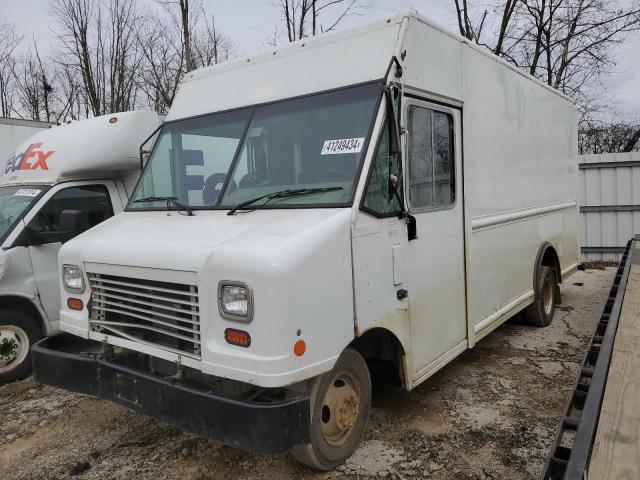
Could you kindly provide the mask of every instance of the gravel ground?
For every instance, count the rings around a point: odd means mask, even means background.
[[[372,416],[362,445],[349,461],[334,472],[316,473],[297,465],[287,454],[257,457],[180,431],[111,403],[37,384],[30,379],[0,388],[0,479],[53,479],[68,478],[91,479],[309,479],[538,479],[588,342],[602,310],[615,270],[608,266],[576,273],[562,288],[563,303],[550,328],[536,329],[521,325],[517,318],[504,325],[412,392],[384,389],[374,392]]]

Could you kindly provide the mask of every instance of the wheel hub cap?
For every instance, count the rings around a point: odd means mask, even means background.
[[[20,328],[12,324],[7,326],[0,326],[0,373],[8,371],[21,363],[27,356],[29,346],[28,335]]]
[[[349,375],[338,375],[334,379],[325,396],[321,413],[322,417],[322,430],[324,438],[330,444],[335,446],[343,444],[347,439],[359,415],[360,401],[359,390],[355,381]]]

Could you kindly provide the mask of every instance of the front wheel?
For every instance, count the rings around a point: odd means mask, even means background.
[[[345,462],[353,453],[359,444],[365,432],[371,405],[371,384],[369,372],[365,361],[355,349],[347,348],[342,354],[331,371],[316,378],[312,384],[310,401],[311,425],[311,443],[298,445],[291,449],[292,456],[298,461],[312,468],[320,470],[330,470]]]
[[[531,325],[539,327],[547,327],[551,322],[555,312],[555,306],[558,302],[557,294],[558,290],[555,272],[550,268],[542,266],[539,271],[537,290],[535,293],[535,299],[533,304],[528,307],[525,313],[527,322]]]
[[[0,310],[0,385],[25,378],[30,375],[32,371],[30,349],[32,344],[42,337],[41,329],[37,321],[31,316],[19,310]]]

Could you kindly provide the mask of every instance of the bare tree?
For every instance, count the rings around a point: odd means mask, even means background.
[[[153,14],[144,22],[144,26],[138,33],[138,41],[145,60],[138,71],[138,79],[140,87],[146,96],[149,107],[159,112],[166,112],[172,104],[178,85],[184,74],[185,70],[184,48],[182,42],[182,28],[172,19],[167,19],[159,15]]]
[[[210,21],[209,21],[203,8],[202,11],[202,25],[200,29],[196,31],[193,37],[192,51],[194,68],[198,68],[220,63],[228,60],[235,55],[237,50],[234,42],[216,27],[215,18],[212,14]]]
[[[579,153],[584,154],[615,153],[633,151],[637,146],[637,142],[640,137],[640,121],[620,121],[618,120],[613,122],[588,120],[581,127],[579,131]]]
[[[14,24],[4,23],[0,23],[0,116],[5,117],[10,117],[13,111],[14,97],[14,87],[13,83],[15,64],[15,52],[21,38],[17,35]]]
[[[183,38],[184,52],[186,71],[188,72],[193,70],[193,60],[191,48],[191,40],[189,20],[189,4],[188,0],[179,0]]]
[[[64,66],[77,70],[82,80],[83,93],[92,114],[97,115],[113,112],[130,110],[136,105],[137,85],[135,72],[143,58],[137,46],[136,33],[139,27],[140,15],[137,6],[136,0],[110,0],[106,2],[98,2],[94,0],[52,0],[51,11],[57,23],[57,32],[61,47],[60,60]]]
[[[583,107],[583,120],[589,118],[599,107],[597,99],[602,89],[600,82],[604,74],[609,73],[615,67],[615,48],[632,32],[640,30],[640,2],[636,0],[630,2],[621,0],[506,0],[489,9],[484,6],[471,7],[467,0],[454,0],[460,33],[467,38],[485,46],[497,55],[524,69],[553,87],[578,99]],[[488,23],[498,25],[491,34],[484,34],[491,40],[485,41],[481,36],[490,10],[493,17]]]
[[[359,15],[367,4],[359,0],[279,0],[273,5],[281,10],[287,33],[287,38],[289,42],[317,34],[334,30],[340,22],[350,15]],[[321,24],[321,19],[330,18],[326,24]]]
[[[51,82],[49,69],[43,63],[35,39],[34,39],[32,48],[25,52],[18,63],[14,67],[14,76],[16,83],[16,89],[18,101],[21,108],[20,112],[29,118],[36,120],[52,121],[52,96],[54,89]]]
[[[214,15],[209,15],[201,2],[195,1],[189,5],[186,13],[187,17],[183,16],[183,5],[175,1],[158,1],[162,8],[161,13],[152,13],[146,16],[137,35],[138,43],[144,59],[138,71],[138,80],[140,88],[144,94],[150,107],[165,113],[171,106],[179,84],[185,74],[190,70],[226,61],[236,54],[236,44],[218,28]],[[188,38],[189,48],[184,46]],[[188,23],[185,30],[185,19]]]

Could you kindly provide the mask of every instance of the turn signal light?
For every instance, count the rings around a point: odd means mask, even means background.
[[[225,340],[230,344],[246,348],[250,347],[251,339],[249,333],[245,331],[228,328],[225,331]]]
[[[83,304],[82,300],[75,298],[68,298],[67,301],[67,307],[72,310],[74,310],[81,311],[83,308]]]
[[[297,356],[303,356],[306,351],[306,344],[304,340],[298,340],[294,345],[294,354]]]

